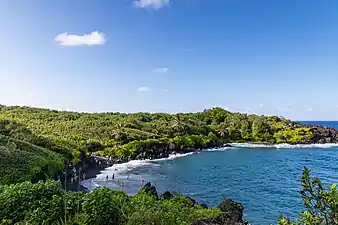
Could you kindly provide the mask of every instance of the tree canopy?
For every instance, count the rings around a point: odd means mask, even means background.
[[[27,141],[31,143],[51,150],[64,155],[78,156],[80,150],[91,151],[96,151],[100,154],[115,156],[132,155],[138,153],[146,147],[151,148],[151,144],[167,145],[172,144],[184,148],[200,148],[214,146],[220,146],[224,143],[233,142],[302,143],[307,141],[312,135],[310,128],[295,126],[294,122],[280,117],[251,115],[230,112],[218,107],[202,111],[204,112],[171,114],[161,113],[135,113],[131,114],[121,113],[83,113],[60,111],[28,107],[10,106],[12,107],[0,106],[0,134],[6,135],[19,140]]]

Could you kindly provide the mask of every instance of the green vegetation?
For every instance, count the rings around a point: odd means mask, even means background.
[[[61,188],[60,183],[54,181],[40,182],[36,184],[32,184],[28,182],[19,183],[14,185],[4,185],[0,186],[0,224],[15,224],[19,225],[24,224],[36,224],[99,225],[111,224],[132,225],[154,224],[155,225],[179,225],[190,224],[194,221],[220,221],[234,209],[236,213],[242,214],[243,206],[230,200],[225,200],[217,207],[206,208],[190,199],[179,194],[172,194],[167,192],[160,197],[158,197],[155,187],[145,185],[135,196],[128,196],[125,192],[103,188],[98,188],[90,193],[76,192],[67,192]],[[300,213],[300,218],[293,222],[282,216],[278,219],[278,225],[338,225],[338,192],[335,184],[326,188],[318,178],[310,178],[310,172],[306,167],[303,172],[302,181],[302,189],[300,193],[303,200],[306,210]],[[198,224],[235,224],[234,222],[230,223],[215,222],[213,223],[195,223]]]
[[[274,137],[277,143],[289,143],[293,144],[302,143],[302,141],[308,139],[312,137],[312,133],[310,128],[297,128],[293,129],[287,128],[288,129],[277,131],[274,135]]]
[[[86,224],[90,225],[121,224],[131,225],[146,224],[175,224],[184,225],[196,220],[212,218],[218,217],[222,212],[217,207],[205,208],[189,199],[180,195],[176,195],[168,199],[149,193],[141,189],[139,193],[134,196],[129,196],[125,193],[121,191],[111,190],[107,188],[98,188],[90,193],[83,193],[65,192],[59,183],[54,181],[47,181],[46,183],[40,182],[36,184],[31,184],[28,182],[7,186],[0,186],[0,218],[2,218],[2,224]]]
[[[221,146],[225,143],[234,142],[297,143],[307,142],[312,136],[311,129],[303,127],[286,119],[274,116],[263,116],[232,113],[220,108],[215,108],[195,113],[168,114],[162,113],[136,113],[132,114],[116,113],[85,113],[69,112],[18,106],[8,107],[0,105],[0,164],[7,172],[0,175],[0,184],[7,184],[34,179],[45,174],[49,176],[58,169],[62,169],[61,159],[72,159],[76,165],[81,149],[87,153],[94,152],[98,155],[109,156],[124,160],[166,157],[172,152],[183,153],[197,149],[202,149]]]
[[[92,114],[60,111],[16,106],[12,107],[0,106],[0,129],[0,134],[12,137],[19,140],[23,140],[39,146],[50,149],[63,155],[79,157],[79,150],[93,151],[114,156],[130,156],[134,158],[138,154],[143,151],[145,146],[154,150],[159,146],[165,146],[170,149],[201,148],[220,145],[229,142],[238,142],[299,143],[306,142],[312,135],[311,130],[307,128],[295,127],[295,123],[283,118],[272,116],[262,116],[232,113],[220,108],[215,108],[195,113],[168,114],[162,113],[136,113],[132,114],[116,113],[98,113]],[[1,127],[7,126],[7,131]]]
[[[51,151],[31,144],[26,142],[17,140],[6,136],[0,135],[0,167],[1,169],[0,184],[9,184],[27,180],[32,181],[42,179],[46,177],[52,177],[61,167],[62,169],[63,162],[62,158],[56,153]]]
[[[0,106],[0,166],[1,170],[0,183],[0,216],[2,224],[125,224],[129,225],[148,224],[189,224],[193,221],[209,219],[216,221],[225,210],[235,206],[242,210],[241,205],[231,202],[222,204],[217,208],[206,208],[180,195],[176,195],[172,198],[157,197],[157,193],[151,193],[141,190],[137,195],[130,197],[123,192],[100,188],[90,193],[80,193],[67,192],[62,189],[60,183],[51,181],[34,184],[22,181],[36,181],[50,178],[63,167],[65,158],[73,158],[74,163],[79,158],[81,150],[124,160],[140,158],[165,157],[172,152],[186,152],[191,150],[222,146],[225,142],[240,142],[289,143],[295,144],[308,142],[313,136],[312,129],[292,122],[283,118],[231,113],[220,108],[215,108],[196,113],[175,114],[153,113],[137,113],[133,114],[109,113],[91,114],[59,111],[26,107],[12,107]],[[301,194],[307,211],[300,213],[300,219],[293,222],[284,217],[279,218],[278,225],[302,225],[338,224],[338,195],[335,184],[327,188],[316,178],[310,179],[309,170],[305,169],[303,173]]]
[[[300,218],[293,222],[289,219],[282,216],[279,218],[278,225],[338,225],[338,194],[336,184],[329,186],[325,187],[317,177],[310,179],[310,170],[304,167],[302,178],[302,189],[300,193],[304,203],[306,210],[300,213]]]

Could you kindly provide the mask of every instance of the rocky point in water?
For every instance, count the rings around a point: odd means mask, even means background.
[[[192,222],[191,225],[248,225],[249,223],[243,219],[243,212],[244,208],[241,204],[234,201],[230,199],[225,199],[217,206],[223,213],[217,218],[200,220]],[[165,192],[161,195],[159,197],[156,189],[154,185],[153,187],[149,181],[140,190],[140,191],[148,194],[153,196],[157,199],[162,198],[167,200],[174,197],[174,195],[168,191]],[[201,207],[207,208],[207,205],[198,203],[197,201],[189,197],[185,197],[191,201],[191,206],[198,205],[203,206]]]

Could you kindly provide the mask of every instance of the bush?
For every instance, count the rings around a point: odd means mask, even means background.
[[[31,144],[23,141],[16,140],[12,138],[0,135],[0,167],[1,169],[0,184],[9,184],[26,181],[24,180],[30,181],[36,178],[40,173],[40,177],[44,178],[53,177],[56,172],[62,168],[63,164],[61,156],[56,153],[40,147]]]
[[[282,216],[279,219],[278,224],[281,225],[320,225],[338,225],[338,194],[336,184],[334,184],[325,188],[321,181],[317,177],[313,178],[310,178],[310,170],[304,167],[302,178],[302,190],[300,191],[306,210],[300,213],[300,219],[293,222],[289,219]]]
[[[87,224],[101,224],[103,225],[108,224],[112,225],[116,224],[116,225],[120,224],[125,221],[126,217],[123,210],[125,206],[128,202],[128,196],[124,192],[111,190],[107,188],[103,187],[104,188],[96,188],[93,192],[89,193],[84,196],[82,205],[82,209],[84,220]]]

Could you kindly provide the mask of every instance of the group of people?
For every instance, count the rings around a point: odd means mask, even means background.
[[[112,178],[111,176],[112,180],[115,180],[115,174],[112,174]],[[145,182],[145,181],[143,178],[141,181],[142,186],[144,184]],[[106,179],[108,182],[109,178],[109,175],[106,175]],[[122,184],[123,186],[123,182],[120,182],[118,179],[117,182],[120,183],[120,186]],[[126,180],[129,180],[129,175],[127,175]]]
[[[115,180],[115,174],[112,174],[112,180]],[[107,174],[106,179],[107,180],[109,180],[109,176]],[[129,180],[129,176],[128,174],[126,179]]]
[[[112,175],[112,180],[116,179],[115,178],[115,174]],[[108,174],[106,177],[106,180],[110,179],[109,178]]]

